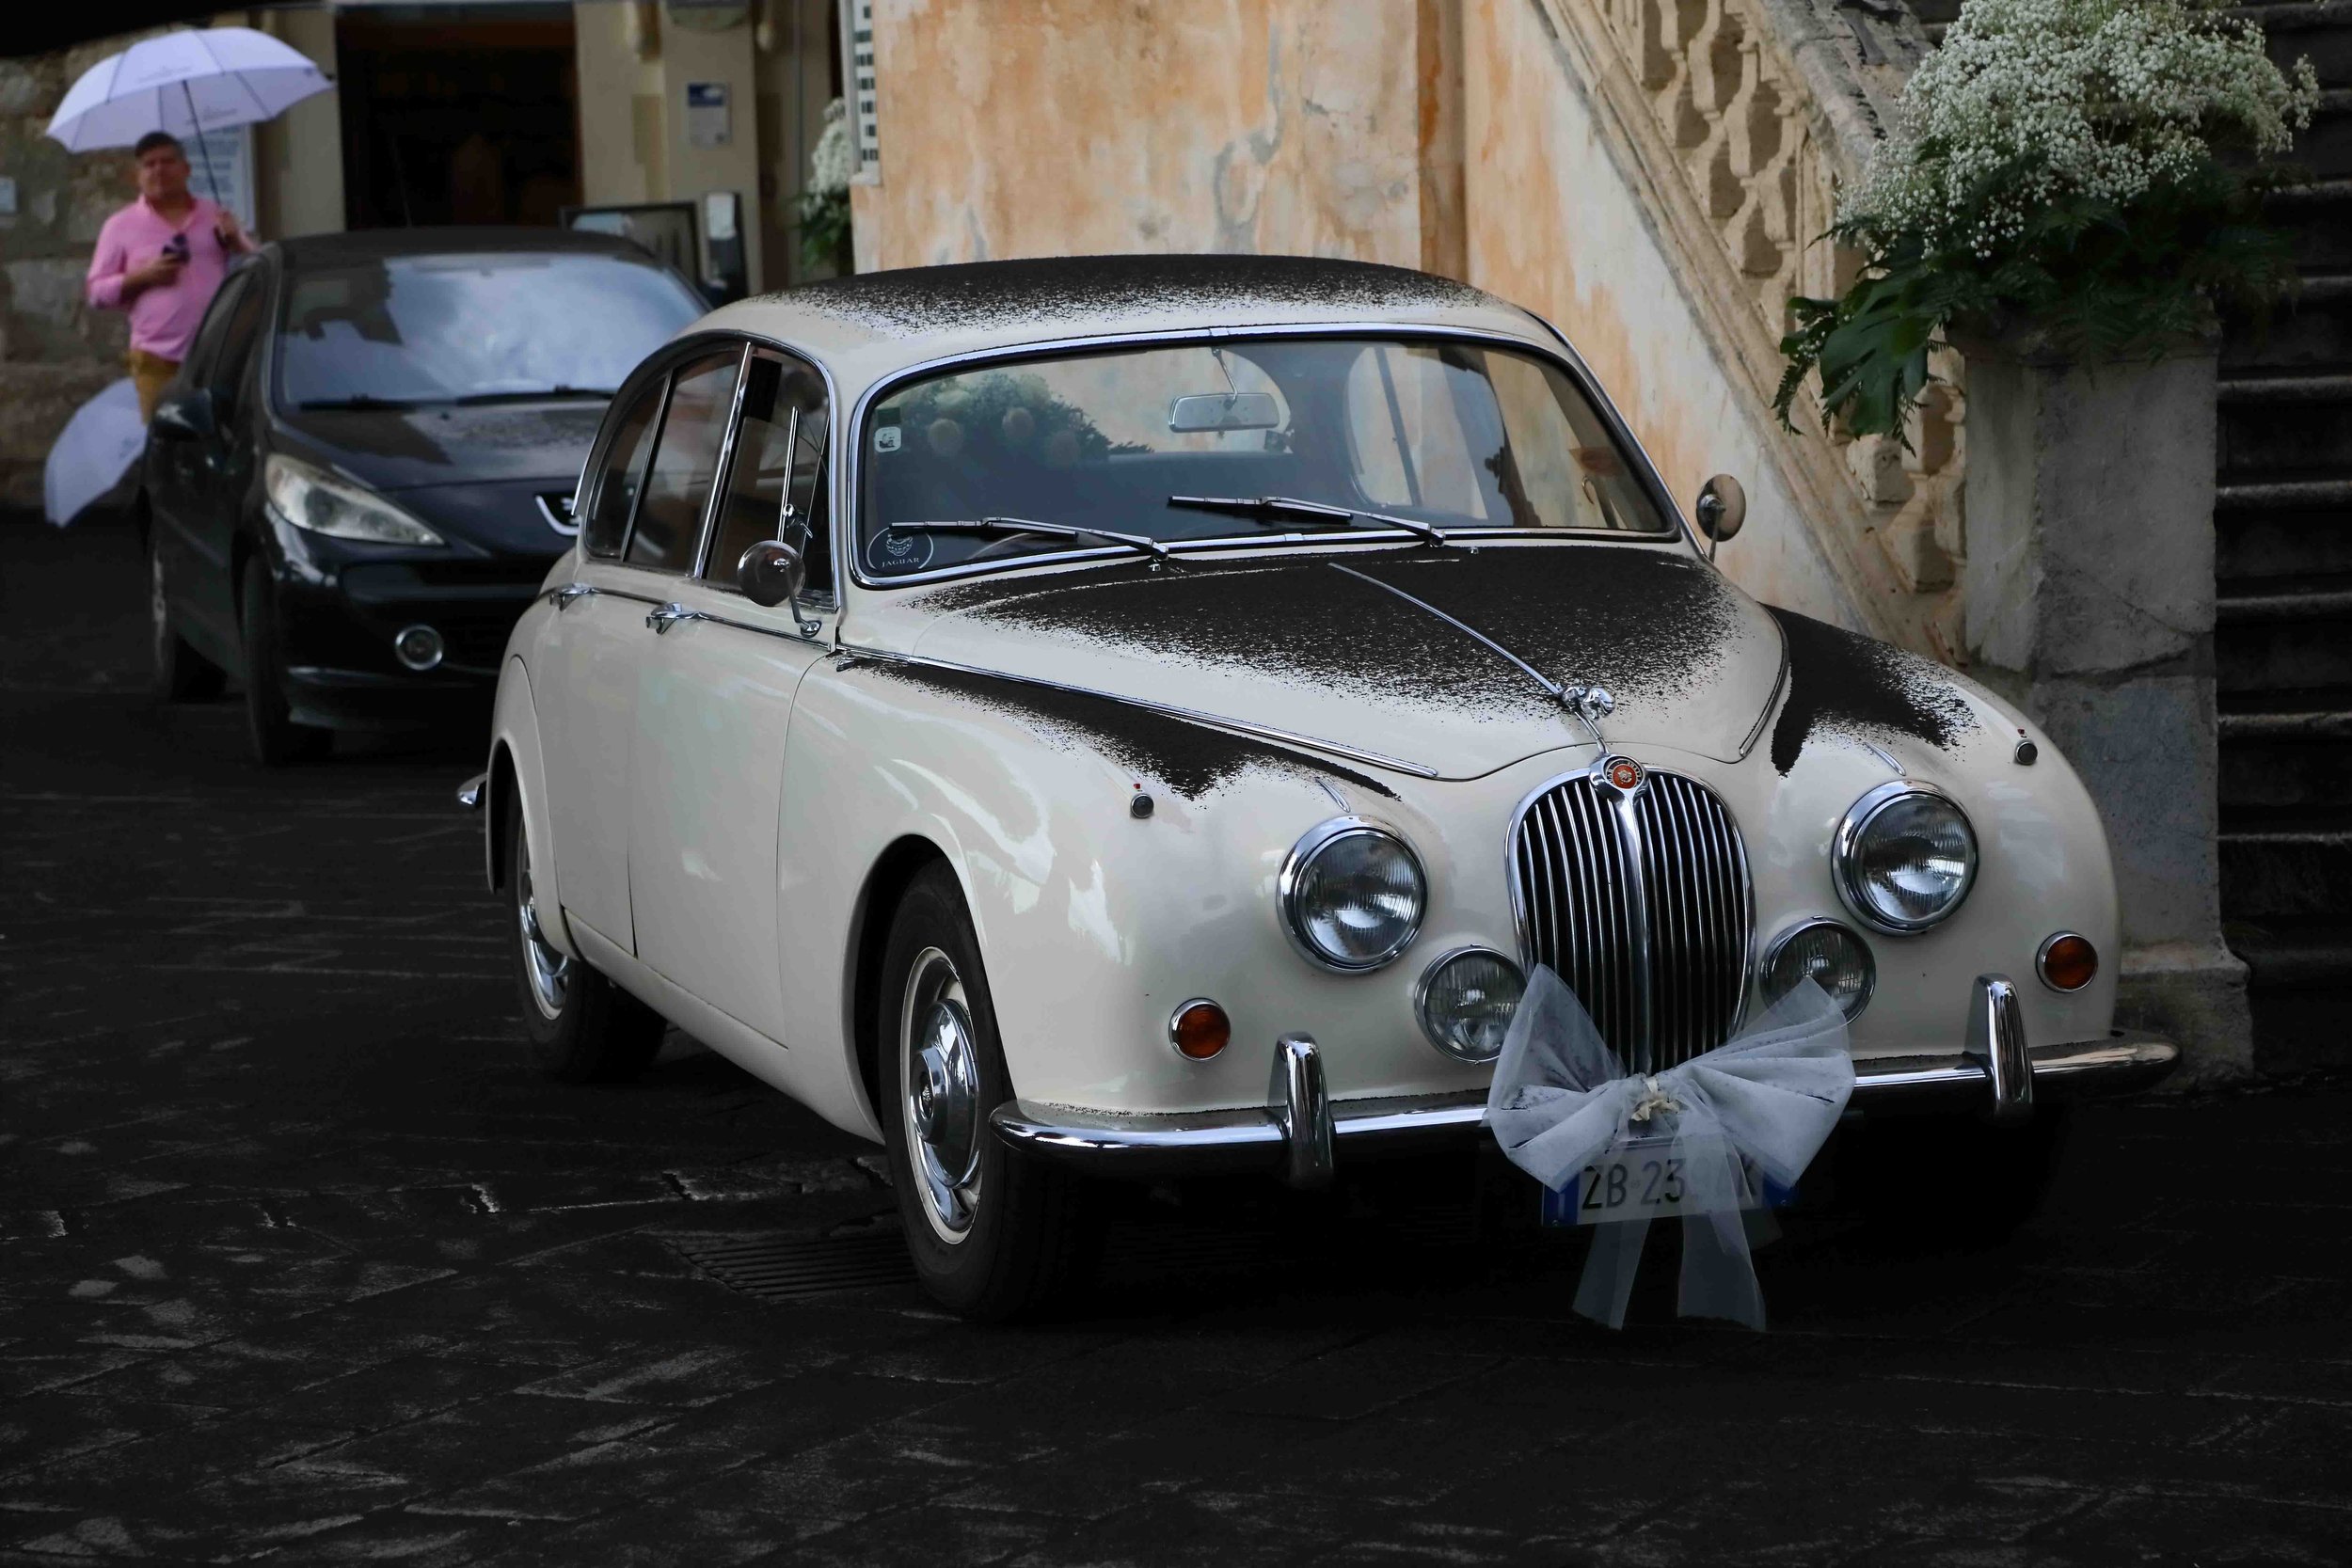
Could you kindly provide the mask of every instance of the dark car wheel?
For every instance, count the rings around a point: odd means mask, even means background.
[[[658,1053],[667,1025],[664,1019],[580,960],[566,955],[545,939],[534,899],[526,826],[510,789],[506,805],[504,884],[510,898],[519,1009],[534,1063],[545,1076],[567,1084],[625,1081],[640,1074]]]
[[[332,744],[330,732],[294,722],[285,690],[284,660],[278,645],[275,601],[266,570],[259,558],[248,560],[243,573],[240,612],[244,659],[243,680],[249,742],[256,760],[267,768],[323,756]]]
[[[179,634],[170,617],[161,552],[151,546],[149,551],[151,670],[150,693],[159,704],[203,700],[219,695],[225,685],[225,672],[195,651]]]
[[[882,1123],[897,1198],[918,1281],[939,1303],[966,1317],[995,1322],[1034,1310],[1073,1283],[1083,1271],[1089,1236],[1080,1212],[1080,1189],[1071,1176],[1015,1155],[989,1127],[989,1113],[1012,1096],[978,947],[957,880],[944,864],[918,875],[896,911],[885,952],[877,1014],[882,1050],[878,1116]]]
[[[2056,1180],[2072,1123],[2064,1107],[2047,1107],[2022,1126],[1999,1127],[1973,1119],[1900,1118],[1867,1121],[1840,1132],[1833,1149],[1835,1185],[1842,1198],[1867,1216],[1884,1243],[1920,1252],[1999,1247],[2040,1212]]]

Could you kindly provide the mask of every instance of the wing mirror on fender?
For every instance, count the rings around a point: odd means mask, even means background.
[[[216,421],[209,390],[198,389],[174,395],[160,402],[151,420],[152,432],[162,438],[185,441],[209,438],[215,433]]]
[[[800,551],[788,544],[773,539],[755,543],[742,553],[737,567],[737,585],[745,597],[763,607],[773,607],[797,598],[805,582],[805,564]]]
[[[1717,474],[1707,481],[1702,486],[1694,507],[1697,525],[1709,540],[1708,557],[1712,560],[1717,546],[1736,536],[1744,523],[1747,503],[1743,488],[1737,479],[1727,474]]]

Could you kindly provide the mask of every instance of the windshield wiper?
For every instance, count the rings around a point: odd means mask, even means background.
[[[421,400],[387,398],[362,393],[339,398],[306,400],[296,405],[302,411],[315,411],[407,409],[425,405]]]
[[[1449,535],[1433,525],[1413,519],[1279,496],[1248,497],[1170,496],[1168,506],[1233,513],[1260,519],[1278,518],[1346,527],[1359,524],[1395,528],[1430,544],[1447,544]]]
[[[896,522],[884,525],[886,531],[929,533],[968,533],[996,535],[1037,533],[1073,539],[1096,539],[1130,547],[1158,560],[1174,561],[1177,557],[1167,546],[1147,536],[1009,516],[989,516],[972,520]]]
[[[460,395],[448,401],[453,404],[463,406],[515,402],[548,401],[565,399],[608,399],[614,395],[615,388],[583,388],[559,384],[548,388],[527,390],[506,390]]]

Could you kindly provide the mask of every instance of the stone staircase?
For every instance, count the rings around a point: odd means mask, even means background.
[[[2274,198],[2273,217],[2295,233],[2303,285],[2299,298],[2264,323],[2232,322],[2225,332],[2218,402],[2217,679],[2220,731],[2221,902],[2228,943],[2249,966],[2256,1066],[2266,1073],[2352,1062],[2352,0],[2280,0],[2240,11],[2264,25],[2276,60],[2312,59],[2327,97],[2296,154],[2309,180]]]

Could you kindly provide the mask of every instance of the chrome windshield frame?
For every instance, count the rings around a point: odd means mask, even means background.
[[[1699,556],[1689,521],[1668,493],[1647,452],[1583,363],[1554,327],[1531,314],[1532,332],[1526,337],[1479,328],[1375,320],[1160,329],[1080,336],[961,352],[908,365],[868,385],[836,432],[846,443],[841,472],[847,509],[836,512],[835,542],[850,581],[862,589],[887,592],[1037,567],[1133,558],[1125,547],[1055,549],[886,577],[868,575],[850,539],[865,537],[862,483],[866,424],[876,402],[911,384],[959,369],[1134,347],[1214,343],[1250,339],[1402,339],[1457,341],[1510,350],[1550,363],[1566,374],[1628,460],[1645,493],[1668,527],[1653,533],[1624,530],[1536,530],[1497,525],[1445,525],[1447,543],[1476,544],[1486,542],[1673,545]],[[1263,531],[1164,542],[1180,554],[1404,542],[1423,544],[1408,530],[1366,529]]]

